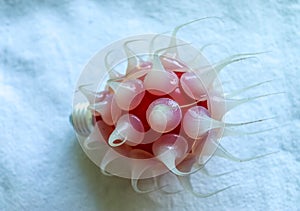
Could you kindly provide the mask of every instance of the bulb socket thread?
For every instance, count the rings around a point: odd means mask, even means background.
[[[70,116],[70,121],[77,134],[83,136],[87,137],[92,131],[94,127],[94,124],[92,112],[88,109],[89,103],[87,102],[85,103],[79,103],[76,105],[75,105],[72,113]]]

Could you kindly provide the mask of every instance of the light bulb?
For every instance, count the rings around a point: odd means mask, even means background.
[[[141,35],[128,38],[114,43],[96,54],[87,65],[80,76],[74,96],[74,109],[71,116],[71,120],[83,149],[96,165],[100,167],[103,173],[131,179],[134,189],[139,192],[148,192],[138,188],[138,179],[157,178],[161,175],[171,172],[180,178],[184,177],[202,168],[214,153],[223,156],[229,154],[219,146],[221,138],[225,135],[240,134],[230,128],[254,122],[234,124],[223,122],[225,114],[236,106],[259,97],[236,100],[227,98],[222,88],[222,84],[218,76],[221,69],[230,63],[252,55],[250,54],[236,55],[216,65],[211,65],[199,51],[191,45],[177,38],[176,34],[182,27],[200,20],[195,20],[175,28],[171,36],[161,35]],[[184,179],[180,179],[188,190],[192,190],[190,184]],[[234,92],[239,93],[248,88]],[[150,190],[161,189],[161,186]]]

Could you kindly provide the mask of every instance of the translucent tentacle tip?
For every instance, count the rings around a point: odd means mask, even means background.
[[[224,157],[231,160],[239,160],[227,152],[220,143],[221,138],[230,135],[243,135],[242,133],[231,129],[233,128],[262,121],[266,119],[240,123],[228,123],[223,121],[227,112],[242,104],[273,95],[268,93],[259,96],[236,99],[232,97],[240,96],[250,89],[263,87],[265,83],[254,84],[230,93],[223,93],[223,84],[219,78],[219,74],[224,67],[257,54],[237,54],[222,60],[214,65],[209,63],[198,49],[176,37],[179,31],[199,21],[206,21],[219,18],[213,17],[194,20],[176,27],[170,36],[160,34],[135,36],[118,41],[104,49],[93,57],[80,76],[74,96],[73,110],[70,120],[77,133],[82,146],[91,146],[95,143],[102,143],[85,153],[93,153],[88,156],[101,168],[106,175],[114,175],[130,179],[134,190],[140,193],[163,189],[156,184],[162,176],[169,175],[179,178],[186,190],[199,197],[206,197],[212,195],[195,193],[189,179],[189,175],[196,172],[206,164],[213,155]],[[138,187],[138,181],[151,178],[156,187],[144,190]],[[144,156],[136,156],[138,152]]]

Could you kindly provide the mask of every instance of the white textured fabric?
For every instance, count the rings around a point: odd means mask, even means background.
[[[0,0],[0,199],[0,210],[163,210],[296,210],[300,208],[300,143],[300,106],[299,88],[300,80],[299,60],[300,46],[300,1],[263,0],[245,1],[209,0],[201,1],[195,0],[165,1],[151,0],[139,1],[135,0],[121,1],[42,1]],[[234,154],[243,158],[276,151],[276,154],[248,162],[238,163],[218,158],[211,159],[207,167],[212,174],[235,170],[237,171],[221,177],[208,177],[199,172],[192,176],[192,182],[196,191],[210,192],[234,184],[238,185],[209,198],[199,199],[185,192],[169,195],[157,191],[146,196],[133,192],[129,180],[103,176],[100,171],[84,154],[77,141],[68,119],[71,108],[73,89],[83,67],[94,53],[114,41],[130,35],[164,32],[190,20],[209,16],[220,16],[224,23],[215,18],[193,24],[184,28],[178,33],[179,37],[199,47],[210,44],[203,52],[211,63],[236,53],[270,51],[253,59],[230,65],[223,70],[220,76],[224,81],[225,90],[233,90],[271,79],[277,79],[272,82],[247,93],[243,96],[255,96],[269,93],[285,91],[285,94],[256,100],[240,106],[229,114],[227,120],[238,122],[276,116],[280,118],[241,129],[254,131],[278,126],[276,130],[254,135],[225,138],[221,141],[225,147]]]

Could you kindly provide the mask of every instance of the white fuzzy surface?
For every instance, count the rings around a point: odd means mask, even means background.
[[[229,1],[225,0],[209,1],[188,0],[172,1],[144,0],[112,1],[104,0],[72,1],[0,0],[0,193],[0,210],[160,210],[300,210],[300,120],[300,76],[299,62],[300,48],[300,4],[298,0],[277,0]],[[71,108],[73,90],[82,69],[93,54],[107,45],[126,36],[154,32],[160,33],[193,19],[208,16],[220,16],[224,22],[209,20],[197,23],[183,29],[178,35],[183,39],[199,47],[209,43],[217,44],[206,49],[204,53],[210,61],[215,61],[233,53],[271,51],[255,59],[231,65],[220,74],[225,79],[228,89],[235,89],[270,79],[276,80],[245,95],[252,96],[267,93],[285,91],[285,94],[250,102],[238,108],[228,116],[228,120],[239,121],[275,116],[280,118],[248,128],[255,130],[277,126],[278,129],[261,134],[223,139],[224,146],[235,155],[246,157],[277,151],[278,153],[264,158],[242,163],[237,163],[221,159],[212,159],[208,166],[210,173],[218,173],[235,170],[232,174],[210,179],[199,172],[191,177],[196,191],[208,192],[234,184],[238,184],[226,191],[205,199],[198,199],[185,192],[172,195],[167,195],[157,192],[146,195],[137,194],[132,189],[128,180],[103,176],[98,169],[85,155],[80,148],[68,119]]]

